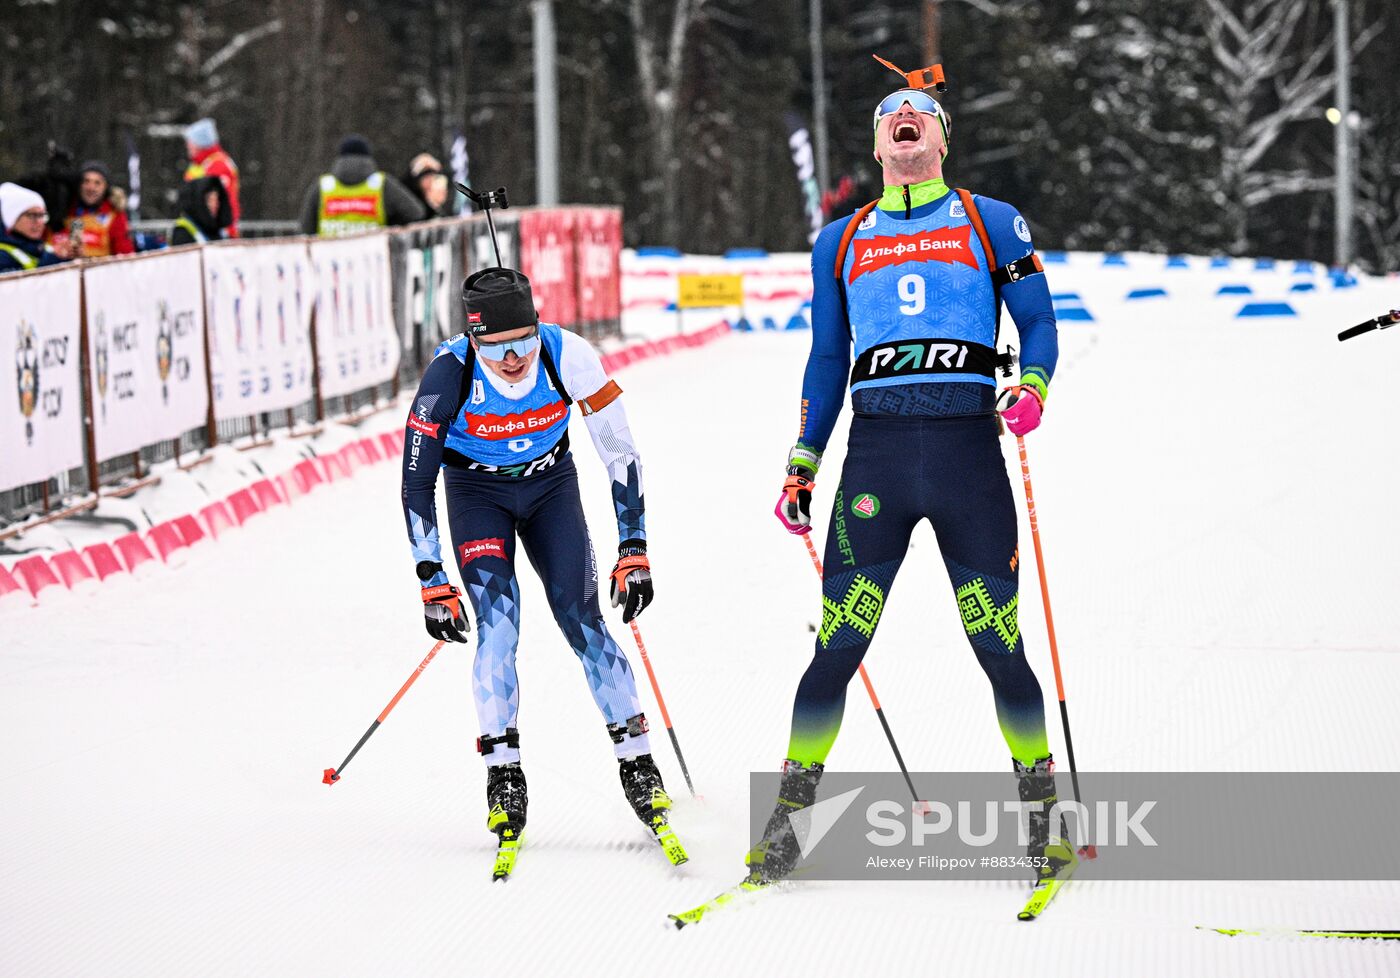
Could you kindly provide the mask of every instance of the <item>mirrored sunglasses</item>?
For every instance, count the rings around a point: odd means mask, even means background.
[[[879,121],[886,116],[896,113],[906,103],[917,112],[930,114],[936,116],[942,116],[941,106],[933,97],[922,91],[910,89],[904,89],[892,93],[884,98],[875,109],[874,122],[877,126]]]
[[[489,342],[483,339],[477,339],[478,352],[489,360],[504,360],[509,353],[515,353],[517,357],[523,358],[534,352],[538,348],[540,340],[537,326],[534,332],[528,336],[504,342]]]

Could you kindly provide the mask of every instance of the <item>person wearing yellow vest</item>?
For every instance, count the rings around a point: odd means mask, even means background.
[[[44,244],[48,212],[43,197],[35,191],[9,182],[0,185],[0,273],[28,270],[60,263],[72,257],[67,236],[56,239],[54,248]]]
[[[301,230],[306,234],[332,237],[358,233],[378,227],[400,225],[425,219],[423,204],[399,181],[378,168],[368,142],[362,136],[350,135],[342,140],[330,172],[319,177],[306,191],[300,215]]]
[[[226,237],[238,237],[238,222],[241,210],[239,199],[239,171],[233,160],[221,146],[216,126],[212,119],[204,118],[187,127],[184,132],[189,162],[183,179],[188,182],[208,176],[218,177],[223,185],[227,195],[231,220],[227,230]]]

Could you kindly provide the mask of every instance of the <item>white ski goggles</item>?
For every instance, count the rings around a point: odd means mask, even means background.
[[[945,147],[950,140],[950,121],[946,113],[935,99],[923,91],[915,89],[901,89],[886,96],[876,107],[873,117],[873,127],[877,132],[881,119],[896,113],[907,103],[915,112],[932,115],[938,119],[944,135]]]

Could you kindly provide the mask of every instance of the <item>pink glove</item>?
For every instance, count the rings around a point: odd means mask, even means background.
[[[1019,437],[1028,434],[1040,425],[1042,413],[1042,404],[1039,394],[1034,387],[1026,385],[1009,388],[1001,393],[999,400],[1000,413],[1009,431]]]
[[[811,532],[811,497],[814,486],[814,480],[801,475],[788,475],[782,493],[773,512],[790,534],[805,534]]]

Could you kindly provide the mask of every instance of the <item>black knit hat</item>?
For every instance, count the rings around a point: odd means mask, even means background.
[[[102,177],[109,188],[112,184],[112,177],[110,167],[104,162],[97,160],[91,160],[84,163],[80,170],[80,175],[89,172],[96,172]]]
[[[357,134],[351,134],[344,137],[338,145],[338,156],[356,155],[373,156],[372,149],[367,139]]]
[[[528,277],[516,270],[492,266],[473,273],[463,282],[462,297],[467,315],[467,332],[474,336],[483,336],[535,325],[539,322]]]

